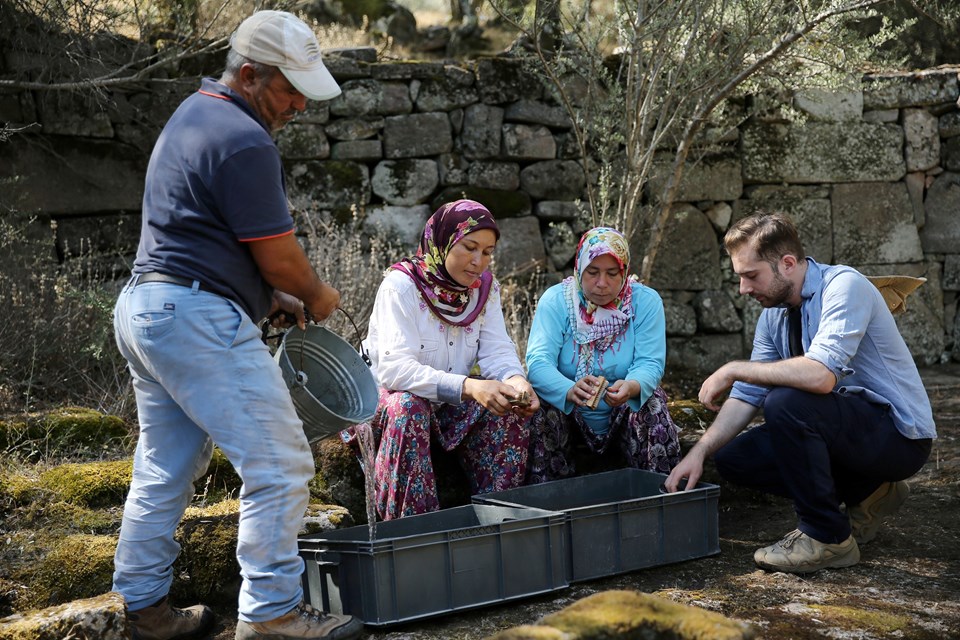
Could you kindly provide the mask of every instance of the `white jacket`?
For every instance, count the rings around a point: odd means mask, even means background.
[[[393,391],[406,391],[435,402],[460,404],[463,385],[474,364],[478,364],[482,378],[501,380],[524,373],[515,345],[507,333],[502,313],[499,283],[494,282],[484,309],[473,323],[465,327],[452,326],[444,323],[431,312],[412,279],[400,271],[390,270],[379,287],[365,342],[372,361],[372,371],[380,386]]]

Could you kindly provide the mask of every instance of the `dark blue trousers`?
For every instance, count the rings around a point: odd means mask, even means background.
[[[763,407],[766,423],[742,433],[715,453],[715,463],[724,480],[793,499],[801,531],[820,542],[834,544],[846,540],[850,534],[849,520],[840,505],[854,506],[871,494],[884,482],[906,479],[918,471],[930,456],[931,439],[911,440],[898,433],[888,407],[869,403],[856,394],[816,394],[786,387],[771,389]]]

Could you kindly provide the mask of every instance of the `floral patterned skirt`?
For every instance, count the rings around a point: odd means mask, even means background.
[[[574,445],[584,446],[591,454],[605,455],[609,451],[618,451],[625,466],[667,473],[680,461],[680,449],[678,431],[669,413],[666,394],[659,386],[639,411],[632,411],[627,404],[614,408],[611,413],[609,430],[603,434],[596,433],[585,423],[579,409],[575,407],[569,416],[545,402],[530,422],[530,447],[527,484],[533,484],[575,476]]]
[[[446,451],[455,453],[466,474],[473,494],[502,490],[522,485],[525,478],[529,445],[528,418],[514,414],[498,417],[471,399],[456,405],[434,403],[408,392],[381,390],[377,412],[370,423],[376,452],[374,468],[377,512],[382,519],[386,520],[438,510],[440,506],[431,454],[431,441],[437,443]],[[350,428],[340,435],[345,442],[356,444],[356,428]]]

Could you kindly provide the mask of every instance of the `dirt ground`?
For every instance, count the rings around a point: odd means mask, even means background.
[[[928,463],[909,483],[913,492],[901,512],[889,520],[875,540],[862,548],[861,563],[849,569],[823,571],[807,576],[763,572],[752,563],[753,550],[776,540],[796,526],[790,503],[722,483],[719,511],[720,555],[574,585],[550,595],[385,629],[367,628],[367,640],[444,639],[479,640],[516,625],[530,623],[593,593],[611,589],[630,589],[653,593],[750,622],[760,638],[783,639],[831,638],[848,640],[897,639],[918,640],[960,638],[960,365],[946,365],[921,371],[934,406],[939,435]],[[235,611],[219,611],[221,621],[213,640],[231,640],[234,636]]]

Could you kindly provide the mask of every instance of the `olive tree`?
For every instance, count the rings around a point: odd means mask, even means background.
[[[544,39],[541,34],[552,25],[560,0],[537,0],[535,10],[520,14],[495,3],[498,13],[523,31],[534,69],[545,76],[556,97],[572,117],[576,139],[588,173],[585,208],[590,225],[611,224],[646,246],[640,279],[649,280],[685,168],[744,118],[744,111],[730,108],[739,98],[773,88],[834,87],[859,81],[862,64],[898,31],[884,19],[869,37],[853,28],[887,0],[616,0],[605,14],[594,1],[589,11],[581,5],[563,5],[564,39]],[[649,189],[655,171],[658,175],[656,194]],[[671,159],[664,166],[663,155]]]

